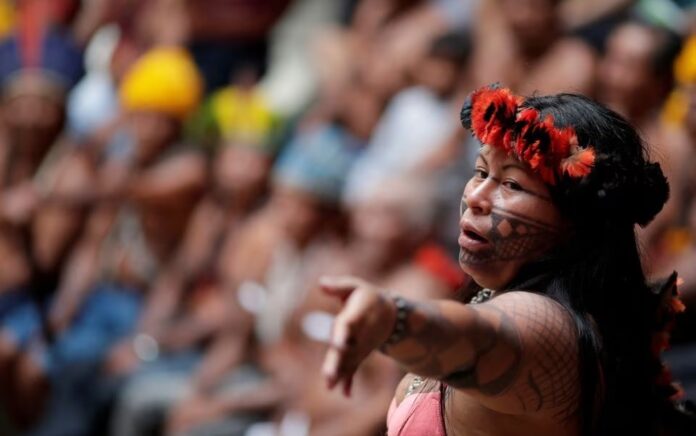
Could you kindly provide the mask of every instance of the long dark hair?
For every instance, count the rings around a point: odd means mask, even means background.
[[[521,106],[536,108],[543,118],[551,114],[557,127],[573,126],[581,146],[592,146],[598,154],[591,174],[580,180],[562,179],[558,184],[550,187],[553,201],[573,224],[573,231],[567,240],[545,257],[525,266],[508,288],[542,292],[565,307],[573,318],[578,335],[580,372],[583,392],[579,409],[582,416],[583,434],[602,435],[629,434],[694,434],[694,418],[669,397],[674,393],[657,382],[664,366],[653,349],[653,335],[659,328],[663,287],[647,283],[635,234],[635,225],[647,225],[666,202],[669,191],[667,182],[658,164],[650,162],[645,144],[634,128],[620,115],[585,97],[573,94],[528,97]]]

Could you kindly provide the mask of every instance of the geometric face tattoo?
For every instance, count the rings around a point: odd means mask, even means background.
[[[492,220],[492,225],[487,234],[481,235],[487,239],[491,246],[489,249],[473,252],[461,247],[459,258],[461,264],[479,265],[493,262],[524,259],[535,255],[542,254],[554,244],[560,232],[560,228],[536,220],[499,207],[494,207],[489,215]]]

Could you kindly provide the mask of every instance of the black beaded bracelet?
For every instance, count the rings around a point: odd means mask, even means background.
[[[408,318],[413,309],[413,305],[407,300],[399,296],[391,297],[396,307],[396,318],[393,330],[388,338],[385,342],[383,347],[393,345],[403,340],[407,333],[408,327]]]

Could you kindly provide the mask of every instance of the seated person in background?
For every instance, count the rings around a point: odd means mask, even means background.
[[[440,149],[448,145],[447,141],[458,131],[456,119],[448,115],[452,110],[453,100],[467,69],[471,42],[466,33],[448,33],[435,38],[420,63],[409,69],[415,80],[414,85],[398,93],[389,103],[379,120],[363,154],[359,158],[347,181],[347,197],[350,202],[363,196],[368,195],[386,179],[404,174],[417,168],[421,168]]]
[[[474,52],[474,64],[476,81],[478,85],[494,82],[501,82],[522,93],[545,92],[572,92],[591,94],[594,87],[596,56],[592,49],[579,39],[564,34],[559,14],[560,0],[482,0],[478,19],[473,29],[475,45]]]
[[[432,40],[439,34],[450,29],[460,28],[468,21],[473,2],[412,0],[362,0],[357,3],[349,25],[342,29],[326,30],[316,44],[317,59],[322,63],[317,65],[320,87],[328,94],[341,89],[356,76],[362,78],[370,91],[371,97],[383,104],[410,83],[409,73],[420,61],[427,52]]]
[[[272,109],[268,96],[261,90],[258,84],[258,75],[250,68],[243,68],[231,77],[230,84],[215,91],[210,95],[187,125],[187,134],[202,146],[215,147],[222,143],[276,144],[284,126],[282,116]]]
[[[268,203],[240,226],[225,242],[217,262],[218,284],[226,293],[226,323],[217,334],[191,380],[188,373],[144,375],[133,380],[123,394],[113,422],[116,434],[137,434],[142,428],[139,423],[151,420],[148,415],[156,414],[173,403],[179,403],[171,414],[169,428],[177,432],[204,432],[219,426],[224,429],[221,434],[235,434],[249,424],[250,416],[228,416],[220,407],[208,407],[218,396],[257,382],[264,375],[256,356],[258,349],[278,341],[290,312],[302,301],[304,290],[302,285],[308,269],[324,244],[335,244],[340,235],[341,220],[337,202],[345,176],[358,150],[354,143],[328,129],[317,129],[297,135],[274,168],[271,195]],[[155,388],[162,385],[168,386],[167,390]]]
[[[56,431],[70,427],[70,434],[83,434],[90,421],[84,417],[66,420],[61,411],[69,405],[62,391],[67,382],[65,371],[83,363],[100,364],[113,345],[134,328],[139,315],[142,295],[152,284],[161,268],[168,263],[179,245],[194,205],[199,198],[205,182],[205,164],[201,154],[177,145],[182,121],[198,104],[202,84],[194,65],[183,50],[174,48],[152,50],[136,63],[124,79],[121,89],[121,104],[127,114],[121,133],[130,138],[121,151],[121,159],[112,158],[87,189],[96,202],[87,226],[66,266],[64,275],[49,308],[49,323],[56,342],[45,344],[38,335],[39,317],[34,307],[21,307],[9,316],[21,326],[7,331],[29,360],[39,367],[44,374],[60,376],[52,378],[58,396],[37,431]],[[89,401],[78,396],[75,401]]]
[[[317,274],[306,281],[310,291],[301,306],[293,313],[291,321],[285,330],[283,343],[264,355],[267,368],[272,368],[276,377],[254,392],[244,394],[259,399],[268,392],[277,391],[292,386],[292,394],[274,414],[275,422],[254,425],[248,435],[275,434],[292,429],[299,435],[349,435],[356,436],[382,434],[390,393],[394,390],[399,373],[395,366],[376,355],[357,373],[350,398],[343,397],[340,393],[327,391],[318,364],[326,348],[332,319],[338,308],[335,302],[323,295],[317,286]],[[313,268],[319,275],[327,273],[361,274],[389,289],[399,289],[409,285],[414,299],[453,298],[456,289],[463,286],[464,276],[454,260],[448,257],[435,245],[429,242],[436,209],[434,192],[431,185],[421,179],[403,177],[388,180],[370,196],[350,207],[350,229],[348,243],[337,251],[332,246]]]
[[[0,84],[2,95],[3,134],[2,139],[3,166],[0,170],[0,252],[5,254],[0,270],[0,293],[23,286],[50,287],[40,283],[29,284],[30,279],[37,282],[48,280],[48,276],[58,276],[62,258],[78,226],[69,224],[79,220],[80,213],[73,213],[74,219],[56,220],[52,209],[46,209],[47,217],[37,213],[41,200],[70,189],[84,181],[87,175],[86,168],[78,162],[69,158],[59,144],[64,125],[66,96],[82,74],[82,55],[71,40],[56,33],[29,28],[8,37],[0,46]],[[33,236],[38,230],[43,237]],[[45,294],[53,289],[41,289]]]
[[[460,195],[460,188],[469,172],[467,163],[470,159],[466,134],[457,127],[456,119],[449,115],[470,90],[472,80],[471,55],[471,38],[467,32],[450,32],[438,36],[432,41],[426,54],[418,64],[412,66],[409,71],[414,83],[391,99],[378,123],[365,151],[356,164],[348,180],[347,195],[349,201],[359,199],[361,195],[368,195],[387,178],[417,172],[413,177],[439,178],[437,195],[440,199],[439,218],[449,224],[438,227],[436,238],[450,246],[457,227],[458,209],[452,206]]]
[[[273,410],[274,423],[255,424],[247,434],[255,434],[270,428],[291,429],[301,436],[300,428],[308,434],[356,435],[377,434],[383,427],[383,416],[388,405],[389,392],[393,390],[398,376],[394,366],[377,357],[355,378],[355,397],[348,400],[325,390],[316,359],[324,353],[332,315],[338,307],[316,291],[316,278],[327,271],[350,273],[359,271],[388,287],[414,284],[412,298],[452,298],[454,288],[462,284],[462,276],[453,262],[432,246],[422,246],[427,240],[434,215],[433,192],[424,187],[422,181],[404,180],[388,181],[371,196],[352,209],[349,239],[345,246],[326,244],[306,260],[304,286],[310,290],[292,312],[279,341],[264,345],[259,354],[260,364],[271,375],[254,388],[238,389],[204,402],[181,405],[172,419],[179,419],[179,426],[187,418],[191,419],[197,414],[226,412],[234,417],[257,410]],[[243,292],[248,300],[252,291],[248,289]]]
[[[69,38],[43,28],[29,26],[29,17],[22,16],[22,25],[0,43],[0,110],[2,118],[0,146],[0,265],[0,402],[7,406],[10,417],[20,428],[31,422],[40,409],[46,386],[35,369],[16,359],[19,345],[8,324],[11,313],[21,306],[43,306],[55,289],[67,254],[73,246],[85,217],[83,204],[62,201],[88,180],[91,171],[85,161],[62,146],[61,136],[64,127],[66,95],[82,73],[82,54]]]
[[[117,401],[118,407],[113,416],[114,434],[132,435],[146,433],[161,422],[161,415],[182,392],[186,380],[203,356],[212,336],[227,323],[228,316],[221,278],[226,274],[220,259],[226,246],[230,246],[266,199],[266,190],[273,150],[273,144],[258,144],[226,143],[219,148],[212,162],[212,185],[194,211],[178,253],[160,274],[151,290],[136,330],[114,350],[111,362],[117,365],[113,370],[129,375],[123,393]],[[161,388],[143,391],[140,384],[150,386],[161,381]],[[132,413],[132,408],[144,419],[132,420],[126,415]]]
[[[672,66],[681,46],[680,37],[667,29],[635,20],[625,22],[614,28],[607,40],[605,50],[598,63],[597,78],[597,97],[608,106],[624,116],[643,132],[649,144],[658,140],[660,127],[659,110],[673,87]]]
[[[214,267],[226,240],[230,240],[265,200],[269,174],[278,133],[278,120],[249,83],[239,83],[238,86],[226,88],[213,95],[208,103],[208,110],[219,136],[219,145],[209,162],[210,184],[205,195],[196,205],[178,253],[164,266],[151,291],[137,330],[134,334],[145,335],[159,343],[161,351],[175,351],[192,347],[215,326],[215,316],[206,320],[204,313],[189,313],[190,317],[176,312],[185,309],[189,289],[200,308],[215,306],[219,273]],[[121,345],[118,354],[125,368],[136,364],[138,359],[131,344],[133,338],[127,338]],[[213,302],[203,303],[211,298]]]

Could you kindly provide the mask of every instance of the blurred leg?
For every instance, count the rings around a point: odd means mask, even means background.
[[[55,346],[55,362],[59,367],[79,362],[101,361],[112,346],[131,332],[137,322],[140,310],[140,296],[135,292],[127,289],[109,285],[103,285],[96,288],[85,303],[73,325],[60,339]],[[60,372],[57,367],[55,371]]]
[[[19,353],[14,343],[5,332],[0,331],[0,405],[10,416],[14,414],[13,402],[14,394],[12,387],[12,374],[14,361]]]
[[[133,378],[126,386],[116,407],[112,421],[112,436],[131,436],[149,434],[152,428],[156,428],[160,426],[166,413],[172,405],[183,399],[188,394],[190,387],[190,374],[185,372],[161,371],[163,372],[149,372]]]
[[[23,285],[27,283],[30,277],[30,268],[22,250],[19,235],[12,233],[10,229],[0,226],[0,259],[3,259],[0,263],[0,294],[3,294],[9,290]]]
[[[44,411],[50,388],[49,380],[44,370],[34,357],[24,352],[17,360],[14,370],[14,401],[18,408],[18,425],[22,427],[30,426],[36,423]]]

